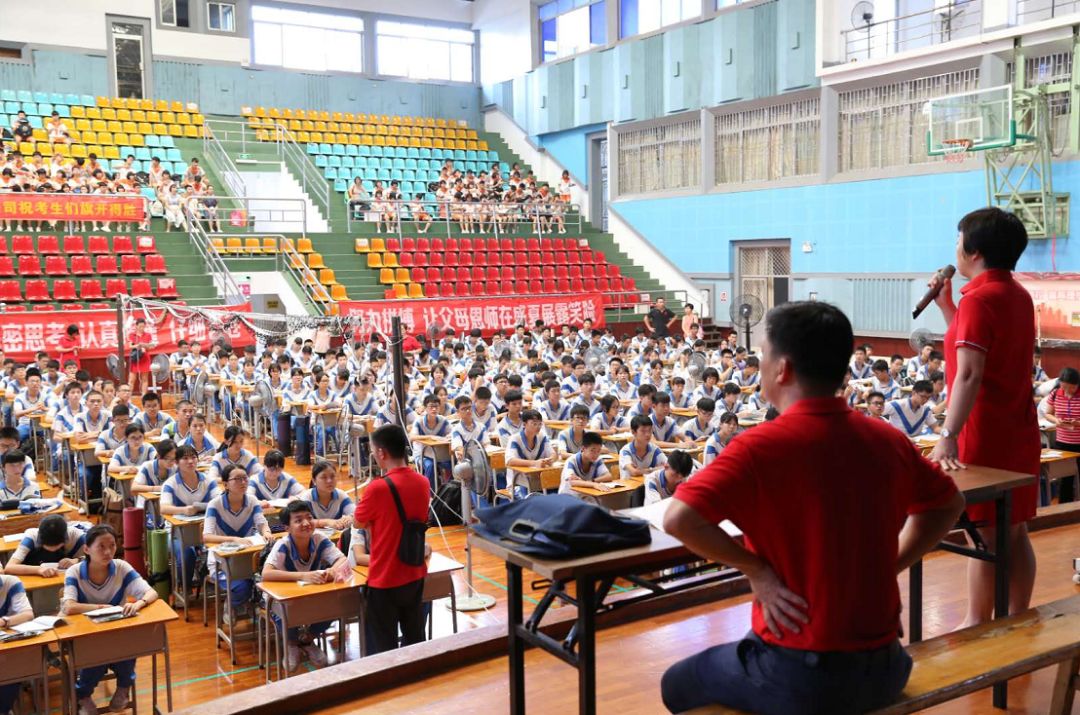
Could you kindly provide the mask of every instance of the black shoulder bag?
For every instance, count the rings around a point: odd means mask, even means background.
[[[394,500],[399,518],[402,524],[402,532],[397,551],[398,557],[406,566],[422,566],[425,562],[425,542],[427,525],[425,521],[408,519],[405,512],[397,490],[391,479],[387,477],[385,481]]]

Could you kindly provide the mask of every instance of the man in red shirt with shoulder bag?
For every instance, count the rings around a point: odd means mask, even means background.
[[[678,488],[664,520],[665,529],[703,557],[735,567],[748,577],[754,596],[751,630],[741,641],[716,646],[674,664],[662,678],[664,704],[675,713],[714,703],[750,712],[782,715],[860,713],[887,705],[900,694],[909,677],[912,661],[899,642],[901,603],[896,577],[933,548],[954,524],[965,504],[952,479],[924,458],[907,437],[884,422],[864,418],[838,397],[854,342],[850,321],[838,308],[820,302],[796,302],[777,307],[768,312],[761,364],[762,388],[781,415],[739,436],[714,462]],[[718,525],[728,518],[744,532],[742,545],[730,538]]]
[[[395,649],[400,645],[408,645],[424,641],[424,617],[422,597],[426,567],[425,560],[431,549],[423,542],[430,501],[428,480],[408,466],[408,437],[400,425],[388,424],[371,434],[371,451],[384,475],[368,484],[354,513],[355,527],[368,531],[371,552],[365,596],[366,603],[367,653],[372,654]]]

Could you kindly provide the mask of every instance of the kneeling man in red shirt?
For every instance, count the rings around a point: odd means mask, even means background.
[[[952,479],[922,456],[909,439],[886,423],[864,418],[838,397],[854,342],[851,323],[839,308],[820,302],[795,302],[776,307],[768,313],[761,362],[762,389],[781,413],[778,418],[747,431],[704,469],[678,488],[664,520],[665,529],[703,557],[737,568],[747,576],[754,594],[751,630],[742,641],[715,646],[673,665],[662,678],[663,703],[674,713],[713,703],[756,713],[794,715],[859,713],[887,705],[903,691],[913,663],[899,642],[901,606],[897,577],[938,543],[957,520],[965,504]],[[727,518],[743,530],[742,546],[717,526]]]

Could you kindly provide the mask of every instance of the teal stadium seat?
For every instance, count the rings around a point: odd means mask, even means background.
[[[69,93],[64,96],[64,102],[69,105],[80,105],[81,103],[79,95]]]
[[[13,102],[17,101],[17,96],[14,90],[4,89],[0,91],[0,101],[9,102]]]
[[[352,157],[357,157],[359,154],[358,150],[358,146],[351,144],[346,146],[346,155]]]
[[[307,155],[317,155],[319,152],[319,145],[316,143],[308,143],[307,146]]]
[[[90,95],[82,94],[78,103],[84,106],[91,107],[96,106],[96,101],[94,96]]]
[[[49,97],[47,93],[43,92],[33,92],[33,101],[40,103],[45,102],[49,102]]]
[[[17,98],[19,102],[27,102],[25,103],[33,102],[33,97],[31,92],[26,90],[19,90],[17,93]]]
[[[149,135],[144,137],[144,140],[147,147],[152,148],[158,148],[161,146],[159,137],[155,135]]]
[[[175,148],[175,139],[171,136],[161,136],[160,139],[160,146],[167,148]]]

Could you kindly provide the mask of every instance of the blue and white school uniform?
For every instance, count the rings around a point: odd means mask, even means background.
[[[580,392],[580,384],[576,375],[572,374],[561,380],[561,392],[565,395]]]
[[[267,521],[257,500],[245,493],[243,502],[239,510],[233,511],[230,506],[228,494],[223,492],[209,503],[203,525],[203,534],[245,538],[260,534],[263,528],[267,527]],[[253,579],[240,579],[232,582],[229,596],[232,606],[238,607],[250,600],[253,586]],[[213,548],[208,550],[208,565],[212,573],[216,572],[219,585],[225,588],[226,582],[224,571],[216,569],[217,562]]]
[[[567,454],[576,455],[582,450],[582,440],[575,439],[573,432],[574,430],[573,425],[559,432],[556,439],[557,443],[561,446],[562,451]],[[584,437],[584,430],[581,436]]]
[[[349,495],[339,488],[335,488],[328,504],[324,506],[319,501],[317,489],[313,487],[307,490],[302,497],[306,501],[312,506],[313,514],[316,519],[325,519],[336,520],[346,516],[351,516],[355,511],[355,504]]]
[[[420,471],[434,486],[437,466],[449,471],[450,465],[449,460],[436,460],[437,450],[414,442],[414,453]],[[432,437],[449,438],[451,431],[451,425],[444,417],[436,415],[434,425],[430,425],[426,415],[420,415],[412,424],[409,431],[412,435],[420,437]]]
[[[579,395],[570,402],[571,408],[578,405],[582,405],[589,409],[589,417],[592,417],[602,410],[599,398],[598,400],[594,394],[589,401],[585,401],[582,395]]]
[[[336,419],[326,416],[321,416],[314,420],[312,425],[315,438],[315,448],[316,454],[325,454],[328,447],[328,440],[333,439],[336,443],[337,439]],[[338,402],[338,398],[333,391],[328,389],[326,395],[320,395],[318,390],[312,390],[308,395],[307,402],[310,407],[317,408],[325,407]]]
[[[487,408],[483,414],[477,413],[474,402],[473,411],[474,421],[482,425],[488,433],[494,432],[497,427],[498,419],[498,412],[496,408],[493,404],[489,404]]]
[[[563,494],[574,494],[571,484],[572,479],[592,481],[608,476],[610,473],[608,468],[600,458],[587,467],[582,455],[579,451],[566,461],[562,471],[558,493]]]
[[[752,376],[745,376],[743,369],[733,373],[731,380],[741,387],[755,386],[760,383],[760,371],[756,371]]]
[[[890,401],[886,403],[883,415],[893,426],[902,431],[910,437],[914,437],[922,434],[938,423],[928,403],[916,408],[912,403],[911,398]]]
[[[705,398],[713,399],[716,402],[720,402],[723,396],[722,388],[717,385],[710,387],[704,384],[700,384],[693,392],[690,399],[692,404],[696,404],[700,399]]]
[[[900,396],[900,385],[895,381],[891,377],[887,383],[882,383],[875,376],[871,383],[871,391],[877,391],[882,393],[886,400],[894,400]]]
[[[743,402],[741,398],[736,398],[734,405],[730,405],[723,399],[716,402],[716,414],[717,412],[719,417],[726,413],[737,414],[743,410]]]
[[[81,405],[76,408],[73,412],[69,405],[65,404],[55,412],[53,419],[53,427],[52,429],[54,433],[73,433],[76,427],[79,415],[82,411]],[[58,440],[53,451],[58,461],[62,453],[62,442]]]
[[[41,560],[31,554],[41,554],[42,545],[38,528],[30,528],[23,533],[23,537],[11,558],[24,565],[37,566],[43,563],[49,563],[58,562],[63,559],[74,558],[85,545],[85,532],[81,529],[72,525],[68,525],[64,543],[61,549],[49,552],[47,559]]]
[[[208,477],[215,480],[221,480],[223,476],[223,471],[228,465],[233,464],[237,465],[243,468],[249,477],[254,475],[259,472],[262,468],[255,455],[246,449],[242,449],[238,458],[234,460],[228,454],[227,450],[223,449],[217,453],[210,464]]]
[[[189,488],[180,474],[176,472],[164,482],[159,503],[162,507],[167,506],[186,507],[200,504],[205,506],[220,494],[218,483],[198,472],[198,482],[194,488]],[[190,546],[181,555],[181,544],[179,538],[172,538],[172,531],[170,526],[170,538],[174,562],[180,564],[186,575],[187,584],[192,584],[195,564],[199,547]]]
[[[133,484],[155,487],[161,487],[168,478],[178,473],[178,467],[175,465],[168,470],[164,478],[160,477],[160,461],[157,457],[146,462],[142,463],[133,481]],[[136,496],[136,506],[139,508],[145,508],[146,500],[141,494]],[[158,527],[154,524],[152,528]]]
[[[159,429],[163,431],[175,421],[171,417],[164,413],[159,411],[155,419],[151,420],[145,410],[137,419],[133,420],[133,423],[142,425],[145,431],[148,432]]]
[[[684,422],[681,428],[681,434],[690,439],[696,441],[703,438],[707,439],[717,432],[717,428],[712,420],[707,421],[704,426],[701,425],[697,416]]]
[[[668,442],[674,442],[679,430],[678,426],[674,419],[670,417],[666,417],[663,422],[658,422],[655,412],[651,416],[653,427],[653,436],[657,441]]]
[[[94,583],[89,576],[89,561],[85,560],[68,568],[66,572],[62,599],[79,603],[106,606],[119,606],[131,599],[138,599],[147,595],[151,588],[127,562],[115,559],[109,563],[107,577],[103,583]],[[76,692],[79,699],[90,697],[107,670],[112,670],[116,677],[117,688],[129,688],[135,684],[135,658],[105,665],[82,669],[77,673]]]
[[[619,454],[619,462],[620,474],[629,475],[629,468],[632,466],[643,472],[647,472],[662,466],[667,463],[667,458],[661,449],[651,442],[647,446],[644,455],[638,455],[635,444],[632,440],[621,448]]]
[[[625,412],[625,416],[628,421],[639,415],[652,416],[652,411],[651,407],[646,411],[639,400]]]
[[[532,445],[529,444],[524,429],[511,438],[506,448],[505,457],[508,462],[512,459],[537,460],[552,457],[555,453],[554,447],[551,441],[542,430],[536,437]],[[508,479],[509,483],[516,486],[515,497],[520,489],[521,497],[528,493],[528,478],[522,475],[519,481],[517,472],[512,467],[508,467]]]
[[[154,459],[156,451],[152,446],[144,442],[137,451],[132,451],[127,441],[115,448],[109,464],[110,467],[121,467],[134,466],[139,467],[145,463]]]
[[[392,401],[388,401],[386,405],[377,412],[374,425],[376,429],[387,424],[397,424],[398,422],[395,412],[391,409]],[[411,407],[406,407],[404,418],[406,429],[410,428],[413,423],[417,418],[416,414]]]
[[[744,405],[745,409],[753,411],[767,410],[770,405],[768,401],[762,397],[762,392],[758,390],[748,396]],[[857,394],[854,390],[852,394]]]
[[[685,391],[677,398],[673,393],[670,395],[671,399],[671,405],[673,409],[687,409],[694,405],[696,401],[692,401],[691,396]]]
[[[630,382],[627,383],[626,387],[622,387],[618,382],[614,382],[610,388],[609,393],[615,395],[620,401],[629,400],[633,400],[637,398],[637,386]]]
[[[24,458],[22,474],[24,480],[31,483],[36,483],[36,470],[34,466],[32,458],[28,456]],[[0,482],[4,481],[3,480],[2,474],[0,474]],[[0,453],[0,458],[2,458],[4,453]]]
[[[507,445],[512,437],[518,433],[523,429],[524,424],[520,417],[517,422],[513,421],[507,413],[498,423],[497,428],[497,433],[501,445]]]
[[[27,596],[24,585],[17,576],[0,574],[0,617],[10,618],[28,612],[32,612],[32,607]],[[16,683],[0,686],[0,712],[8,713],[12,710],[19,696],[23,683]]]
[[[720,455],[725,447],[729,444],[731,439],[734,439],[734,435],[725,443],[720,442],[720,434],[717,430],[707,441],[705,447],[703,458],[703,465],[707,466],[710,463]]]
[[[261,501],[269,501],[279,499],[289,499],[302,493],[304,489],[296,479],[283,472],[279,477],[277,487],[271,488],[266,480],[266,474],[265,469],[249,482],[248,493]]]
[[[872,376],[871,363],[865,363],[860,367],[853,361],[849,366],[849,371],[851,375],[851,379],[856,380],[866,379]]]
[[[669,485],[666,475],[666,468],[661,468],[649,473],[645,475],[645,489],[644,504],[649,505],[671,497],[675,493],[675,488]]]
[[[20,485],[16,488],[12,489],[4,481],[0,481],[0,501],[15,500],[23,501],[29,499],[37,499],[41,498],[41,493],[35,481],[28,481],[24,478]]]
[[[557,405],[553,405],[550,401],[545,399],[536,408],[544,420],[564,421],[569,418],[570,406],[568,403],[560,401]]]
[[[209,432],[205,432],[201,444],[196,444],[193,435],[189,434],[186,438],[182,440],[178,446],[190,446],[196,450],[198,458],[202,459],[210,455],[216,454],[220,448],[220,445],[215,438],[210,435]]]
[[[450,436],[452,449],[462,449],[467,442],[475,440],[484,446],[488,441],[488,431],[485,424],[474,419],[471,429],[460,421],[452,428]]]
[[[594,415],[590,421],[590,428],[594,430],[600,430],[604,431],[611,430],[624,430],[629,428],[629,421],[621,414],[609,419],[605,412],[601,411]]]

